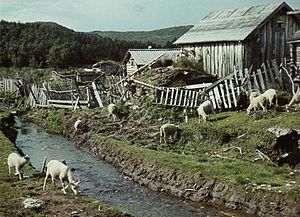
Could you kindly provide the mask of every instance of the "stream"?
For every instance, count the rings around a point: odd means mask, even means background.
[[[219,217],[226,216],[216,209],[212,207],[192,203],[165,193],[157,192],[153,191],[126,178],[114,167],[84,151],[76,148],[74,144],[62,136],[47,134],[44,129],[32,123],[28,122],[16,117],[16,122],[19,129],[16,144],[24,153],[30,156],[32,165],[39,171],[41,171],[43,159],[47,155],[47,161],[53,159],[62,160],[66,160],[67,165],[75,169],[74,173],[75,177],[80,179],[80,194],[86,195],[90,198],[106,202],[108,204],[134,216],[148,217],[169,217],[167,216],[175,217],[210,216]],[[47,184],[51,184],[50,177]],[[69,195],[73,192],[68,191]]]

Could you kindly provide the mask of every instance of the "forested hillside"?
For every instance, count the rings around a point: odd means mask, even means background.
[[[191,25],[187,25],[189,26],[182,26],[167,28],[151,31],[128,31],[124,32],[114,31],[94,31],[90,33],[101,35],[100,36],[106,37],[110,37],[112,39],[119,39],[129,41],[135,41],[146,42],[150,41],[153,43],[158,44],[162,46],[171,46],[173,41],[181,36],[186,32],[193,26]]]
[[[111,59],[117,61],[123,60],[122,59],[129,48],[146,48],[149,44],[156,48],[156,45],[150,42],[146,43],[131,41],[114,40],[109,38],[71,30],[55,23],[44,22],[26,23],[7,22],[2,20],[0,23],[0,67],[57,67],[65,67],[86,64],[90,64],[103,59]]]

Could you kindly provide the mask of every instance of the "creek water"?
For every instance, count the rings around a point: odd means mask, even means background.
[[[207,216],[214,216],[219,217],[226,216],[216,209],[211,207],[197,205],[167,194],[153,191],[132,181],[125,178],[116,168],[93,156],[88,153],[76,148],[74,144],[62,136],[48,134],[40,127],[32,123],[27,122],[16,116],[16,122],[19,129],[16,144],[24,153],[30,156],[32,165],[38,170],[41,171],[43,158],[47,156],[48,161],[52,159],[62,160],[66,160],[67,165],[75,169],[74,173],[75,177],[79,178],[81,182],[80,187],[81,194],[86,195],[91,198],[103,201],[112,206],[120,209],[134,216],[142,216],[140,217],[153,216],[157,217],[166,216],[178,217]],[[51,184],[50,178],[47,185]]]

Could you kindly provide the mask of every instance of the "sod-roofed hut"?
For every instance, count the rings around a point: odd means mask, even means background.
[[[234,71],[234,69],[242,69],[253,65],[253,69],[259,67],[267,60],[276,59],[279,63],[281,59],[289,54],[289,49],[286,41],[300,28],[299,17],[289,12],[294,10],[284,2],[283,3],[271,4],[219,11],[210,13],[197,24],[177,40],[173,43],[185,49],[193,51],[196,60],[203,62],[204,70],[213,75],[217,75],[222,77]]]

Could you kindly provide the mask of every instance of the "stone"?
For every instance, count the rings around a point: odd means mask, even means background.
[[[42,207],[45,203],[45,202],[39,199],[29,198],[25,199],[23,202],[24,208],[38,208]]]

